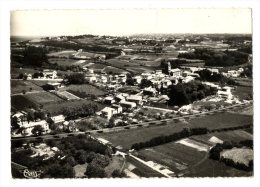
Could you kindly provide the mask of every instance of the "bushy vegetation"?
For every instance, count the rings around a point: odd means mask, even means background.
[[[218,82],[222,84],[236,85],[237,84],[233,79],[226,77],[223,75],[219,73],[213,72],[213,73],[209,70],[205,69],[203,70],[194,72],[197,73],[201,76],[200,77],[199,79],[203,81],[216,82]]]
[[[85,117],[95,114],[96,111],[97,113],[98,107],[96,104],[88,103],[90,104],[83,104],[82,106],[78,107],[67,107],[63,108],[62,114],[65,116],[66,116],[66,120],[71,120],[75,119],[79,117]]]
[[[64,138],[60,140],[45,140],[44,144],[45,143],[51,147],[57,147],[60,151],[56,153],[53,157],[44,160],[44,156],[40,156],[32,157],[33,152],[28,145],[31,143],[42,143],[42,140],[34,140],[27,143],[27,146],[20,150],[18,150],[14,147],[21,147],[23,142],[12,144],[12,153],[11,157],[13,162],[20,164],[29,168],[32,170],[40,171],[39,170],[43,171],[40,177],[43,178],[71,178],[75,177],[75,175],[73,167],[78,164],[83,164],[88,163],[86,175],[90,178],[95,177],[105,177],[104,167],[105,167],[110,163],[110,159],[112,151],[106,146],[85,136],[80,136],[70,137]]]
[[[73,73],[71,74],[70,74],[65,77],[68,81],[69,84],[84,84],[85,82],[85,78],[83,73]]]
[[[197,59],[205,60],[205,65],[208,66],[231,66],[240,65],[248,62],[248,54],[243,52],[237,51],[223,51],[225,52],[211,50],[207,49],[196,49],[194,52],[190,53],[180,53],[178,56],[178,58]]]
[[[213,95],[217,93],[217,89],[206,85],[198,81],[191,81],[193,82],[184,83],[180,83],[176,85],[173,85],[169,88],[168,95],[170,99],[169,101],[169,105],[179,105],[177,106],[186,105],[192,103],[193,101],[200,100],[208,96]]]

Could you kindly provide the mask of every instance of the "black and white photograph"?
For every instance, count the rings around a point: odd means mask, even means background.
[[[10,101],[10,107],[4,107],[8,114],[9,124],[3,124],[9,128],[10,173],[12,180],[47,179],[135,179],[193,179],[236,178],[251,179],[255,177],[254,163],[255,141],[254,119],[257,114],[254,110],[255,88],[254,80],[255,60],[254,55],[253,9],[249,7],[233,8],[229,7],[198,8],[106,9],[17,9],[9,11],[10,34],[9,39],[10,62],[5,62],[9,69],[8,95],[5,99]]]

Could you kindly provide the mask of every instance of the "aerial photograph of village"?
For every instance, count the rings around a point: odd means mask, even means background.
[[[185,11],[177,11],[155,14],[155,10],[148,12],[133,12],[136,16],[119,12],[102,12],[102,19],[99,11],[64,12],[54,11],[11,11],[10,62],[11,107],[10,111],[11,155],[11,169],[13,178],[133,178],[228,177],[254,177],[253,168],[253,68],[251,19],[228,18],[230,10],[220,11],[223,16],[217,16],[222,22],[214,22],[217,10],[210,11],[199,10],[190,14]],[[244,9],[238,14],[244,17],[250,14],[250,10]],[[178,24],[179,15],[183,13],[183,24]],[[58,19],[65,19],[59,24],[50,24]],[[101,20],[112,19],[109,23]],[[214,25],[223,29],[218,31]],[[230,25],[221,25],[230,21]],[[67,19],[67,14],[74,20]],[[158,16],[157,22],[153,16]],[[194,22],[199,17],[201,21]],[[34,24],[33,19],[39,19]],[[146,18],[148,22],[141,22]],[[31,24],[29,29],[27,22]],[[201,23],[201,27],[195,26]]]

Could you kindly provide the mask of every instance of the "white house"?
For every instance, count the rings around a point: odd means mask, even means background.
[[[233,88],[226,86],[224,87],[219,90],[218,89],[217,95],[228,99],[231,99],[232,97],[231,89]]]
[[[115,101],[113,97],[109,96],[108,96],[104,98],[104,103],[107,104],[111,105],[111,104],[115,103]]]
[[[102,116],[108,119],[109,119],[115,114],[117,114],[117,110],[114,108],[108,107],[103,108],[101,111],[100,110]]]
[[[97,77],[93,74],[87,74],[89,75],[85,75],[85,80],[89,83],[93,83],[97,82]]]
[[[50,118],[52,119],[54,123],[60,123],[65,121],[65,117],[62,115],[56,115],[58,116],[54,116]]]
[[[146,95],[153,95],[154,96],[157,92],[157,90],[156,89],[151,87],[148,87],[143,89],[143,94]]]
[[[57,72],[54,70],[55,71],[46,69],[44,71],[43,69],[43,73],[42,71],[44,78],[54,79],[57,78]]]
[[[134,95],[129,95],[131,96],[127,97],[127,100],[131,102],[135,102],[136,104],[141,105],[143,104],[142,100],[142,96]]]
[[[138,105],[134,102],[122,101],[119,103],[122,107],[131,109],[136,107]]]
[[[135,76],[134,78],[133,76],[134,84],[140,84],[142,80],[142,77],[140,76]]]
[[[30,122],[28,124],[28,121],[22,122],[19,123],[20,127],[23,127],[24,129],[22,133],[25,134],[30,135],[33,133],[31,132],[34,127],[37,126],[41,126],[43,129],[43,133],[48,133],[50,131],[49,126],[49,124],[44,120],[40,120],[42,121]]]
[[[175,69],[171,69],[169,73],[170,75],[174,77],[178,77],[181,76],[181,70],[177,68]]]

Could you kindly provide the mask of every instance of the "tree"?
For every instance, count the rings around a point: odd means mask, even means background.
[[[90,163],[87,167],[85,174],[89,177],[87,178],[104,178],[106,177],[105,170],[100,166],[96,164]]]
[[[38,47],[30,46],[25,48],[24,53],[23,63],[29,65],[39,67],[41,67],[43,64],[48,62],[47,53],[47,51],[45,47]]]
[[[108,123],[108,128],[113,128],[115,125],[115,120],[112,116],[112,119],[111,117]]]
[[[42,134],[44,131],[43,127],[41,125],[37,125],[31,130],[33,131],[31,131],[33,135],[42,135]]]
[[[14,130],[21,128],[20,127],[18,124],[18,119],[15,115],[15,117],[12,117],[11,120],[11,129]]]
[[[134,85],[134,81],[131,75],[132,74],[127,74],[126,84],[132,86]]]
[[[142,79],[140,85],[140,86],[142,89],[148,87],[152,86],[153,85],[151,81],[146,79]]]
[[[69,83],[72,84],[81,84],[85,83],[85,78],[83,73],[73,73],[69,75],[68,74],[66,78],[67,78]]]
[[[113,178],[121,178],[126,177],[126,174],[123,172],[121,172],[117,169],[113,171],[111,175]]]
[[[75,177],[74,169],[73,169],[71,165],[67,164],[62,165],[62,164],[55,163],[51,165],[50,165],[48,169],[47,170],[46,175],[48,175],[53,178],[71,178]]]

